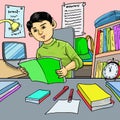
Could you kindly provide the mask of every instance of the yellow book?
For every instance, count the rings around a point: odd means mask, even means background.
[[[110,47],[111,51],[115,51],[115,43],[114,34],[114,30],[112,28],[110,31],[110,40],[111,42],[110,45],[111,43]]]
[[[87,66],[88,64],[88,66],[93,64],[91,63],[93,62],[83,62],[83,65]]]
[[[97,61],[96,70],[96,74],[95,78],[102,78],[102,69],[103,63],[101,61]]]
[[[103,51],[103,31],[101,31],[100,36],[100,49],[99,53],[102,53]]]
[[[78,86],[77,87],[78,89],[87,101],[92,107],[96,106],[105,105],[110,103],[110,98],[112,97],[99,86],[95,83],[93,84],[84,84],[80,83],[76,85]]]
[[[108,62],[103,62],[102,67],[102,78],[104,78],[103,73],[103,69],[106,67],[107,63]]]
[[[98,65],[100,61],[97,61],[96,65],[95,78],[99,78],[99,72]]]

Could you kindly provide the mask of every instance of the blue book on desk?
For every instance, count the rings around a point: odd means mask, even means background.
[[[25,100],[26,102],[37,103],[39,104],[47,98],[50,94],[50,90],[44,90],[40,89],[36,91],[26,97]]]
[[[0,81],[0,95],[9,90],[13,87],[17,85],[19,83],[16,81]]]
[[[107,85],[113,90],[114,90],[115,93],[119,96],[120,96],[120,82],[118,81],[113,82],[115,81],[111,82],[113,81],[109,82],[106,82]]]

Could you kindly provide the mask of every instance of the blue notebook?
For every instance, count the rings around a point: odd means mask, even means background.
[[[40,103],[47,98],[50,94],[50,90],[44,90],[40,89],[36,91],[26,97],[25,100],[26,102],[39,103]]]
[[[0,96],[2,94],[13,87],[19,83],[16,81],[0,81]]]
[[[111,82],[113,81],[109,82],[106,82],[106,84],[110,86],[119,97],[120,95],[120,82],[118,81],[113,82],[115,81]]]

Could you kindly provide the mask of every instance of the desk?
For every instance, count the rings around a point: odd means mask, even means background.
[[[14,81],[18,80],[22,87],[17,91],[13,94],[0,103],[0,118],[3,120],[112,120],[116,119],[115,120],[119,118],[120,110],[120,104],[116,99],[114,96],[106,86],[105,88],[105,81],[101,79],[93,79],[95,80],[87,79],[70,79],[65,83],[54,84],[48,85],[43,83],[37,82],[32,82],[28,79],[11,79],[14,80]],[[76,84],[79,83],[98,83],[104,89],[109,93],[111,94],[113,99],[115,102],[114,106],[110,108],[106,109],[103,109],[91,112],[87,107],[83,101],[81,100],[80,105],[79,112],[78,114],[74,114],[68,113],[67,114],[63,113],[49,114],[45,115],[45,114],[56,102],[52,100],[53,96],[54,96],[62,89],[64,85],[69,85],[70,88],[74,88],[75,90],[73,97],[75,99],[81,99],[78,95],[76,92]],[[25,97],[37,89],[47,89],[51,90],[51,95],[44,101],[40,104],[34,104],[26,102],[25,101]],[[69,92],[68,90],[66,93],[62,95],[59,99],[67,99]],[[4,79],[5,81],[10,79]]]
[[[26,73],[25,75],[21,70],[14,67],[12,67],[5,63],[4,60],[0,59],[0,78],[15,78],[26,77]]]

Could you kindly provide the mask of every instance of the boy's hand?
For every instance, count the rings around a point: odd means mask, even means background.
[[[66,76],[68,72],[66,68],[65,67],[61,68],[63,69],[57,70],[57,74],[61,77],[65,77]]]

